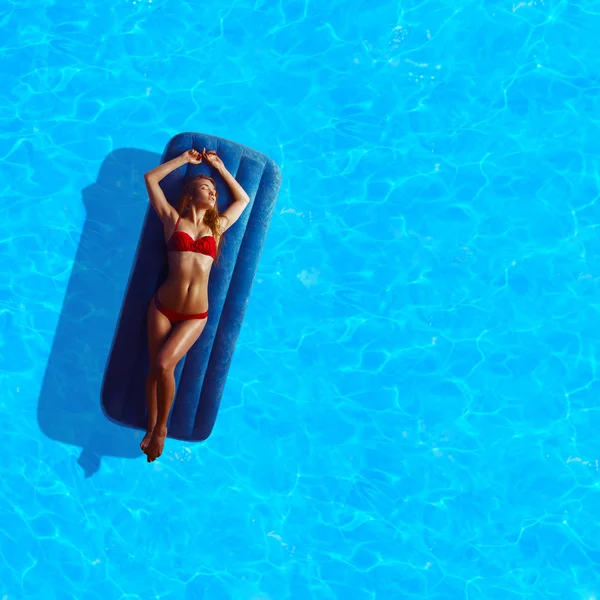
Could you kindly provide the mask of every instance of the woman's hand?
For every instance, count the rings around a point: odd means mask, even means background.
[[[188,163],[193,164],[200,164],[202,161],[204,155],[205,154],[193,149],[190,149],[183,153],[182,156]]]
[[[208,151],[207,153],[204,147],[202,155],[208,163],[220,172],[226,169],[225,168],[224,164],[220,158],[215,151]]]

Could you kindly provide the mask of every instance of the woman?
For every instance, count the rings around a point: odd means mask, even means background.
[[[226,168],[216,152],[203,149],[202,153],[192,149],[146,173],[145,180],[150,200],[164,227],[169,267],[169,277],[158,290],[150,304],[147,317],[150,364],[146,387],[148,415],[147,432],[140,446],[151,463],[162,454],[167,431],[167,421],[173,401],[176,387],[174,373],[176,365],[198,339],[206,325],[208,312],[208,283],[210,270],[218,251],[223,233],[237,221],[250,201],[248,195]],[[217,199],[218,195],[214,179],[205,175],[198,175],[185,185],[177,210],[168,203],[159,183],[167,174],[186,164],[198,164],[205,160],[220,174],[231,189],[234,201],[222,214],[218,214]]]

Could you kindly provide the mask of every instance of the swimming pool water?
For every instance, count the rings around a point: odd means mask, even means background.
[[[600,494],[597,332],[600,326],[598,208],[599,11],[592,1],[526,1],[278,2],[86,1],[12,1],[0,3],[0,211],[0,400],[2,467],[0,482],[0,598],[105,600],[478,599],[594,600],[600,596]],[[101,381],[147,204],[140,174],[157,163],[168,138],[184,130],[226,137],[265,153],[281,164],[283,184],[212,437],[201,445],[168,441],[164,455],[150,466],[138,450],[140,434],[107,422],[100,410]]]

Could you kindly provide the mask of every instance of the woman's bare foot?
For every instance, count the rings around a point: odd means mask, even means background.
[[[151,438],[153,430],[153,428],[147,431],[140,445],[141,450],[145,453]]]
[[[162,454],[167,433],[167,429],[155,427],[152,433],[148,444],[145,451],[148,462],[152,462]]]

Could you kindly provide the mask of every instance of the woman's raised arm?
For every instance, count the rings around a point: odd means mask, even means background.
[[[228,185],[231,191],[233,197],[233,201],[228,208],[223,211],[220,216],[224,231],[233,225],[240,217],[249,203],[250,199],[247,193],[231,173],[227,169],[222,161],[213,150],[208,152],[204,152],[204,156],[209,163],[216,169]]]
[[[187,163],[198,164],[202,161],[202,155],[198,152],[194,150],[188,150],[181,155],[147,172],[144,176],[149,197],[153,207],[164,225],[165,221],[174,221],[177,217],[177,212],[175,208],[169,204],[161,188],[159,183],[164,177],[177,168]]]

